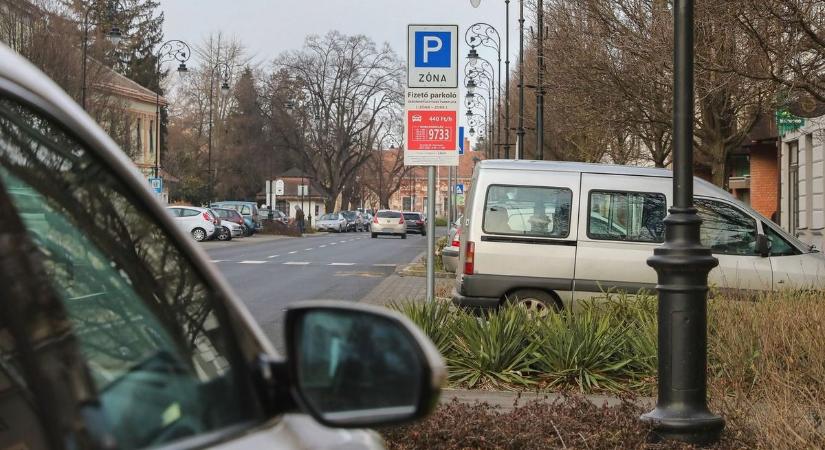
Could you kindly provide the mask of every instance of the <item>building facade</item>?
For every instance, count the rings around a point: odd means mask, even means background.
[[[823,231],[825,227],[825,110],[822,115],[804,119],[802,126],[795,130],[784,134],[781,139],[780,170],[780,225],[806,243],[814,245],[819,249],[823,249]]]

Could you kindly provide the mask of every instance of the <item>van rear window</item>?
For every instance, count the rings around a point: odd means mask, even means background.
[[[570,222],[570,214],[572,203],[572,191],[566,188],[522,186],[491,185],[488,189],[485,204],[483,223],[484,233],[540,237],[563,238],[569,236]]]
[[[603,191],[591,191],[589,201],[588,235],[591,239],[659,243],[664,242],[664,227],[663,220],[666,215],[666,200],[664,194],[658,193],[625,192]]]

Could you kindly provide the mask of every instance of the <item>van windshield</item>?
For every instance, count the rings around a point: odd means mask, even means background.
[[[488,189],[485,205],[483,223],[483,229],[485,233],[530,236],[563,238],[569,236],[570,220],[570,214],[572,203],[572,191],[565,188],[525,186],[513,186],[491,185]]]

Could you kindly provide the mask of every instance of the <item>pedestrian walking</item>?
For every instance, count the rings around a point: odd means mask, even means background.
[[[305,217],[301,207],[296,207],[296,217],[295,215],[297,225],[300,233],[303,234],[305,230],[305,222],[304,224]]]

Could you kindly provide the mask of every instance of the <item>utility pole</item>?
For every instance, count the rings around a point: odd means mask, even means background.
[[[544,26],[543,19],[544,15],[543,4],[543,0],[537,0],[537,24],[538,32],[537,53],[538,71],[537,69],[536,112],[536,123],[537,127],[536,134],[536,154],[538,160],[543,160],[544,138],[544,132],[543,128],[544,118],[543,114],[544,110],[544,88],[543,84],[544,62]]]
[[[520,34],[519,53],[519,80],[518,84],[519,92],[519,112],[518,119],[516,159],[523,159],[524,155],[524,137],[525,133],[524,126],[524,43],[524,0],[520,0],[519,25]]]

